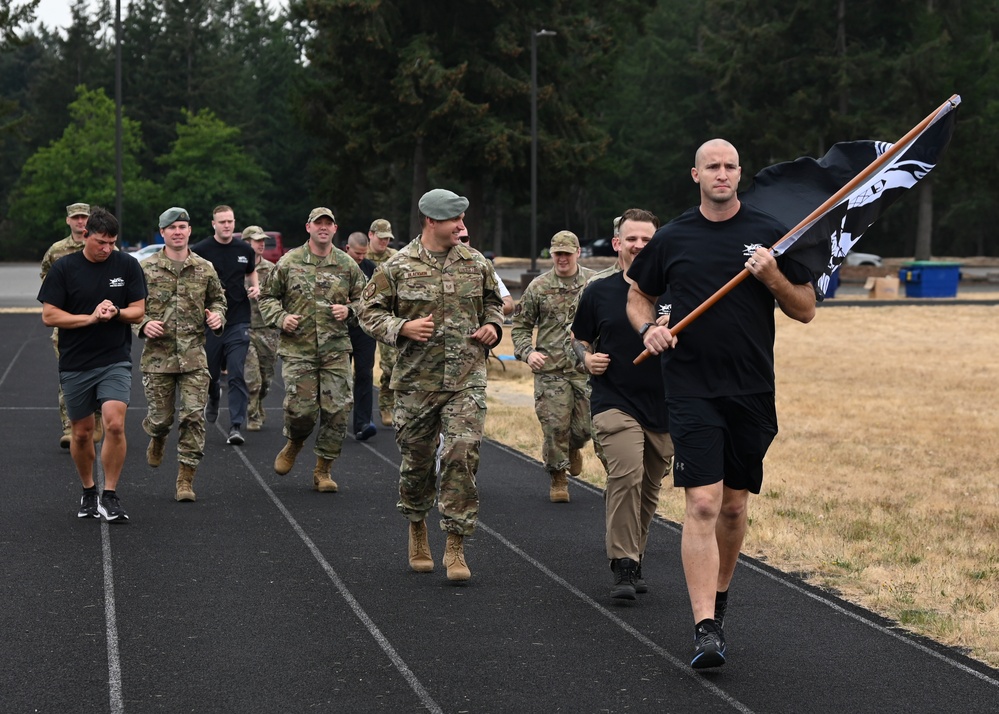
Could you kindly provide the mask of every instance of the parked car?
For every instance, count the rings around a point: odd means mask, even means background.
[[[595,256],[608,256],[613,257],[617,255],[617,252],[613,249],[612,240],[611,238],[597,238],[589,244],[590,250],[590,255]]]
[[[613,248],[611,238],[598,238],[581,244],[580,257],[584,258],[596,256],[608,256],[613,257],[617,255]],[[545,258],[550,256],[541,256]]]
[[[883,267],[883,259],[878,255],[869,253],[851,252],[846,255],[845,264],[851,266],[866,266]]]
[[[265,231],[266,236],[265,243],[265,249],[262,257],[272,262],[276,263],[282,255],[288,251],[283,247],[282,233],[274,231]],[[235,232],[233,238],[242,238],[241,232]]]
[[[163,249],[164,245],[162,244],[151,244],[130,252],[127,252],[127,254],[139,261],[154,255]]]

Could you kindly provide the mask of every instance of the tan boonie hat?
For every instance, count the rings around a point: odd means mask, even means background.
[[[469,205],[468,199],[448,190],[439,188],[426,192],[418,202],[419,211],[425,216],[434,220],[441,221],[456,218],[465,212]]]
[[[576,235],[570,231],[564,230],[555,234],[551,240],[550,249],[550,253],[575,253],[580,247],[578,239]]]
[[[368,231],[380,238],[394,238],[391,225],[389,221],[385,219],[375,219],[372,223]]]
[[[335,219],[334,215],[330,209],[325,207],[317,207],[310,212],[308,220],[309,223],[315,222],[319,217],[325,216],[329,218],[335,223]]]
[[[67,213],[67,217],[72,217],[80,215],[90,216],[90,208],[89,204],[83,203],[74,203],[66,206]]]
[[[265,232],[260,226],[254,225],[250,225],[242,230],[241,237],[244,241],[253,240],[265,240],[267,237]]]

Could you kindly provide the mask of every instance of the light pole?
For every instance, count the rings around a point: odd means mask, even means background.
[[[115,157],[115,184],[116,188],[115,213],[119,223],[119,236],[123,242],[128,239],[123,229],[124,224],[123,215],[123,169],[122,126],[122,66],[121,47],[122,41],[121,18],[121,0],[116,0],[115,19]]]
[[[536,264],[538,251],[537,246],[537,147],[538,141],[537,118],[537,65],[536,54],[538,37],[556,36],[556,32],[543,29],[531,32],[531,266],[530,270],[531,274],[537,274]]]

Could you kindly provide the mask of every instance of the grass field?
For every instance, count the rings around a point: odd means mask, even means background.
[[[891,306],[821,309],[809,326],[793,322],[778,313],[776,349],[777,395],[780,432],[767,457],[763,493],[750,501],[750,525],[744,552],[892,619],[904,627],[956,647],[993,666],[999,666],[999,361],[999,306]],[[507,362],[505,371],[495,363],[490,366],[488,436],[540,458],[540,429],[533,411],[533,381],[527,365]],[[675,522],[683,521],[683,493],[669,487],[663,491],[659,513]],[[600,486],[605,481],[600,463],[587,446],[583,478]],[[496,353],[512,354],[508,333]],[[539,479],[538,498],[547,497],[547,484]],[[733,585],[733,596],[738,598],[738,578]]]

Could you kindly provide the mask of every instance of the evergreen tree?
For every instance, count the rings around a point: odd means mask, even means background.
[[[194,114],[183,110],[183,122],[177,126],[177,136],[170,153],[157,160],[168,170],[163,182],[161,192],[163,205],[179,205],[185,207],[192,217],[192,225],[196,232],[209,233],[213,206],[221,204],[232,205],[241,226],[263,222],[261,198],[271,177],[239,146],[239,129],[226,125],[208,109]]]
[[[114,207],[116,193],[114,155],[115,105],[102,89],[91,91],[82,86],[77,89],[77,98],[69,107],[70,122],[59,139],[34,153],[28,160],[16,186],[10,212],[21,239],[7,238],[1,250],[7,258],[39,259],[50,244],[65,235],[65,206],[76,200],[109,207]],[[129,216],[144,217],[145,221],[137,220],[133,224],[154,227],[151,204],[154,197],[154,185],[141,177],[136,155],[141,145],[139,125],[123,116],[123,162],[125,210]],[[122,245],[141,243],[148,239],[140,228],[131,235],[118,237]]]

